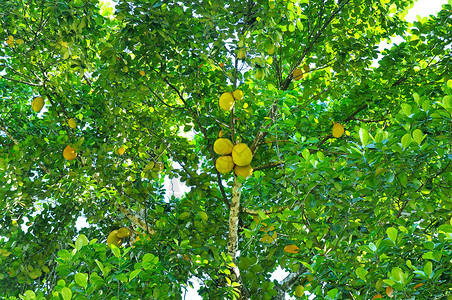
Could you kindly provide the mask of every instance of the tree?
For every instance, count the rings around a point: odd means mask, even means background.
[[[58,1],[44,0],[3,0],[0,4],[0,94],[0,161],[1,233],[0,295],[7,299],[165,299],[180,299],[195,277],[203,282],[199,293],[206,299],[283,299],[287,294],[304,300],[313,294],[319,299],[371,299],[391,297],[403,299],[451,299],[452,257],[452,154],[451,5],[444,5],[440,13],[410,24],[403,19],[414,1],[399,0],[203,1],[118,1],[114,9],[93,0]],[[221,174],[215,167],[217,156],[212,145],[221,136],[235,144],[244,143],[252,150],[253,175],[247,178],[230,173]],[[191,189],[183,195],[167,197],[164,182],[178,178]],[[220,95],[240,89],[245,98],[236,100],[230,112],[218,107]],[[400,34],[405,40],[380,53],[377,44]],[[127,228],[119,243],[107,246],[106,241],[111,231]],[[283,281],[269,280],[278,266],[290,273]],[[76,221],[85,216],[90,226],[77,231]],[[39,112],[38,101],[44,100],[44,108]]]

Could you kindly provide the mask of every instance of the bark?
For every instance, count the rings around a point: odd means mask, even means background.
[[[303,273],[307,271],[307,269],[302,265],[300,265],[300,267],[297,272],[291,273],[285,278],[280,282],[279,282],[275,288],[279,294],[273,297],[272,296],[272,300],[285,300],[285,296],[286,292],[290,289],[296,284],[299,279],[299,276]]]
[[[115,208],[121,212],[134,224],[142,229],[146,232],[151,235],[155,234],[154,230],[150,228],[146,221],[139,215],[131,210],[126,206],[125,205],[114,202],[114,204]]]

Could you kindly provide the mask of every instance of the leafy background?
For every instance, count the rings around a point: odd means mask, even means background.
[[[404,18],[413,1],[205,1],[199,2],[119,1],[114,10],[93,0],[59,1],[2,1],[0,5],[0,94],[0,166],[1,228],[0,295],[6,299],[179,299],[195,277],[202,282],[199,294],[206,299],[284,299],[285,293],[304,299],[306,291],[320,299],[369,299],[374,298],[433,299],[450,298],[452,270],[451,97],[451,4],[446,4],[438,14],[409,24]],[[246,179],[216,172],[213,145],[220,132],[235,143],[244,142],[254,150],[253,176]],[[218,96],[238,88],[244,92],[245,98],[235,103],[234,111],[226,112],[218,108]],[[110,231],[126,226],[133,232],[122,248],[108,247],[105,242]],[[165,180],[177,178],[191,189],[181,197],[166,198]],[[379,53],[378,43],[399,34],[405,40]],[[39,94],[45,98],[45,109],[37,114],[30,109],[30,101]],[[78,150],[77,160],[66,161],[61,152],[69,143]],[[331,136],[332,122],[344,124],[346,135],[336,139]],[[269,280],[278,267],[290,273],[283,281]],[[291,75],[296,66],[304,69],[303,80],[293,81]],[[91,226],[77,231],[76,222],[83,215]],[[245,48],[247,53],[244,60],[235,59],[239,50]],[[66,125],[69,117],[77,120],[76,130]],[[238,235],[238,249],[234,248],[233,236]],[[123,156],[116,152],[121,146],[126,150]]]

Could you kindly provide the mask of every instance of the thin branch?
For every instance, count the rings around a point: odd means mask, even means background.
[[[32,86],[40,87],[43,85],[41,84],[37,84],[29,82],[27,82],[15,79],[10,78],[5,76],[1,76],[1,78],[11,81],[27,85]]]

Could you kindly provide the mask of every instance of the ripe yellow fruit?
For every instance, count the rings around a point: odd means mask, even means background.
[[[221,95],[219,101],[219,105],[223,110],[227,111],[231,110],[235,102],[232,94],[227,92]]]
[[[237,58],[242,60],[246,58],[246,49],[244,48],[240,48],[242,49],[239,49],[237,54]]]
[[[236,100],[240,100],[244,97],[244,93],[240,90],[238,89],[234,91],[233,94],[233,98]]]
[[[129,236],[130,234],[130,232],[128,228],[121,228],[117,230],[117,234],[116,234],[118,238],[122,238],[121,239]]]
[[[215,166],[218,171],[219,172],[224,174],[230,172],[234,168],[234,164],[233,160],[231,156],[220,156],[216,161],[216,162]]]
[[[67,122],[70,128],[75,129],[77,126],[76,121],[72,118],[70,118]]]
[[[114,245],[118,247],[121,246],[122,243],[122,239],[117,236],[117,234],[118,230],[113,230],[109,235],[107,238],[107,245],[109,246],[113,244]]]
[[[236,165],[244,167],[245,166],[249,165],[252,160],[253,156],[251,151],[249,147],[245,144],[244,143],[240,143],[236,145],[235,145],[232,150],[232,155],[233,161]]]
[[[298,68],[294,70],[292,75],[294,80],[301,80],[303,76],[303,71],[300,69]]]
[[[236,165],[234,168],[234,171],[237,176],[243,176],[245,179],[252,175],[253,169],[251,166],[252,165],[240,166]]]
[[[71,145],[67,145],[63,152],[63,156],[65,159],[69,161],[73,160],[77,157],[77,153],[75,152],[75,148],[72,148]]]
[[[32,102],[31,104],[32,108],[35,112],[40,112],[44,105],[44,101],[43,97],[35,97]]]
[[[227,155],[231,154],[233,148],[233,144],[232,143],[229,139],[224,138],[220,138],[216,140],[214,144],[214,152],[220,155]]]
[[[123,155],[125,151],[126,150],[122,147],[119,147],[121,148],[117,148],[119,149],[117,150],[119,155]]]
[[[345,130],[344,131],[344,127],[339,123],[335,123],[333,126],[332,133],[335,138],[339,138],[343,135]]]

